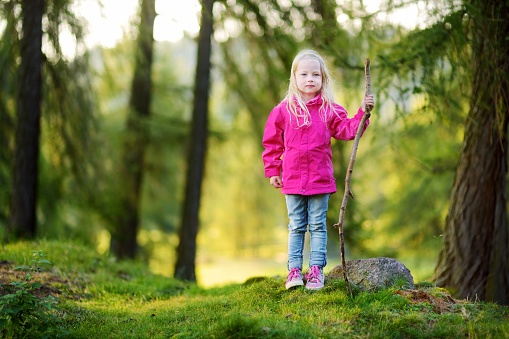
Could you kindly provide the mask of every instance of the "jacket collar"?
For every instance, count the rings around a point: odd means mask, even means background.
[[[323,103],[322,95],[320,91],[314,98],[307,102],[308,107],[309,106],[320,105]]]
[[[321,92],[319,92],[315,97],[306,103],[306,106],[311,106],[322,105],[323,101]],[[296,98],[294,97],[293,99],[296,104],[298,103]]]

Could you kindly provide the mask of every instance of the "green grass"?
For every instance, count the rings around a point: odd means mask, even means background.
[[[419,284],[413,294],[393,288],[373,293],[354,291],[353,298],[349,296],[342,280],[328,281],[322,291],[312,292],[301,289],[286,291],[284,287],[284,278],[272,277],[246,284],[235,284],[207,289],[150,273],[145,264],[136,262],[116,262],[110,258],[99,255],[89,248],[71,243],[43,241],[10,244],[3,247],[2,259],[16,265],[29,265],[32,251],[41,250],[53,265],[49,271],[34,277],[59,292],[60,306],[59,315],[70,338],[338,338],[509,338],[509,308],[488,303],[449,300],[447,291],[425,283]]]

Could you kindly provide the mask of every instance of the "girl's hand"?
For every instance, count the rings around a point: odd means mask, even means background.
[[[365,111],[367,106],[371,111],[374,107],[374,99],[373,95],[368,95],[362,100],[361,107],[363,111]]]
[[[282,187],[282,182],[280,177],[278,176],[273,176],[271,177],[270,178],[270,183],[273,187],[277,189]]]

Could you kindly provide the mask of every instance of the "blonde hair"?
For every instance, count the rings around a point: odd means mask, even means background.
[[[296,118],[298,127],[307,126],[311,125],[311,115],[301,94],[297,86],[296,73],[297,68],[300,62],[305,59],[313,59],[319,62],[322,79],[322,86],[320,90],[322,98],[322,104],[319,110],[320,115],[323,121],[325,122],[329,120],[332,114],[336,114],[333,104],[335,100],[332,87],[332,80],[325,62],[319,53],[310,49],[304,49],[296,55],[292,63],[291,72],[289,82],[289,87],[285,99],[287,103],[287,107],[290,113],[290,118],[292,118],[292,114]],[[299,124],[299,118],[303,119],[303,123]],[[300,108],[301,113],[300,114],[298,108]]]

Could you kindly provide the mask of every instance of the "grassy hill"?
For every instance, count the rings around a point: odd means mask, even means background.
[[[49,337],[86,338],[338,338],[509,338],[509,308],[489,303],[453,299],[446,290],[434,287],[428,283],[421,283],[413,290],[402,290],[397,286],[374,293],[355,291],[353,298],[348,295],[344,282],[340,280],[328,281],[323,291],[313,292],[300,289],[288,291],[284,289],[284,277],[253,278],[245,283],[207,289],[151,273],[143,263],[128,261],[117,262],[84,246],[67,242],[40,241],[12,243],[3,246],[0,258],[0,324],[5,338],[42,337],[45,333]]]

